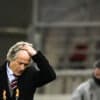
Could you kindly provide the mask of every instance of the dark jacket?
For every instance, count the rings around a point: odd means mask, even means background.
[[[18,81],[19,97],[19,99],[17,100],[33,100],[35,91],[37,90],[35,89],[46,84],[52,81],[56,78],[56,75],[54,71],[47,60],[42,54],[40,51],[36,54],[36,55],[32,57],[32,58],[37,65],[39,69],[39,71],[38,71],[33,67],[35,66],[32,66],[28,67],[22,75],[22,77],[21,75],[18,79]],[[9,91],[8,83],[8,79],[6,69],[6,63],[7,63],[6,61],[4,65],[0,67],[0,100],[4,100],[2,99],[3,95],[3,91],[6,90],[6,92],[7,100],[14,100],[16,99],[12,99],[12,98]]]

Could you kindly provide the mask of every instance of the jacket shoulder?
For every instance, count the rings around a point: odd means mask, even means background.
[[[79,91],[80,93],[84,92],[89,91],[91,84],[91,80],[88,80],[84,82],[79,85],[76,89],[76,91]]]

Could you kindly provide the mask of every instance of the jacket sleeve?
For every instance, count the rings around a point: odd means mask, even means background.
[[[52,81],[56,78],[56,74],[52,67],[49,63],[45,56],[39,51],[38,51],[36,55],[32,57],[33,61],[34,61],[39,69],[39,71],[37,71],[36,80],[36,82],[35,82],[37,86],[38,87],[48,83]]]
[[[86,98],[86,94],[88,89],[86,88],[88,88],[87,83],[88,82],[85,82],[81,84],[75,89],[76,90],[72,93],[71,100],[88,100]]]
[[[71,100],[84,100],[84,96],[77,90],[76,90],[72,93],[71,98]]]

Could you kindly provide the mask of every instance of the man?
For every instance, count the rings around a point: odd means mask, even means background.
[[[52,81],[56,78],[56,74],[55,73],[45,56],[39,51],[33,48],[32,44],[28,43],[29,42],[20,41],[13,45],[8,51],[7,55],[7,59],[5,63],[0,68],[0,100],[33,100],[34,94],[37,88],[46,84]],[[36,64],[38,68],[37,68],[34,66]],[[33,65],[32,60],[35,64]],[[16,81],[13,80],[17,79],[16,80]]]
[[[78,86],[80,87],[76,87],[78,88],[73,92],[72,97],[72,99],[70,100],[100,100],[100,60],[98,61],[96,61],[96,63],[94,65],[93,73],[92,78],[83,83]]]

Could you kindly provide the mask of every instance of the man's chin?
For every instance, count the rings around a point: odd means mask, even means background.
[[[100,79],[100,76],[96,76],[97,79]]]
[[[21,76],[23,74],[21,73],[16,73],[16,76]]]

